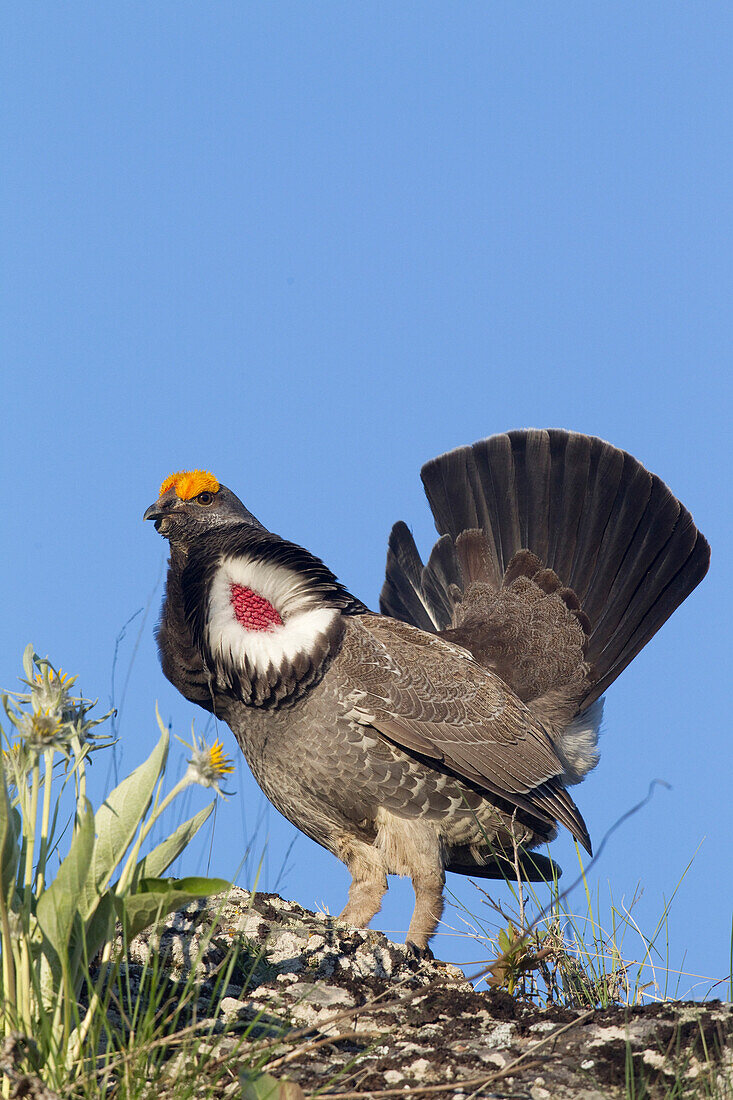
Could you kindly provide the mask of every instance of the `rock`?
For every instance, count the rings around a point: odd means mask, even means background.
[[[471,1096],[477,1089],[528,1096],[535,1100],[610,1100],[627,1096],[627,1079],[633,1079],[635,1094],[651,1098],[693,1089],[702,1095],[727,1095],[733,1087],[733,1008],[720,1002],[658,1004],[587,1011],[556,1006],[541,1009],[497,991],[477,991],[458,968],[432,960],[417,960],[401,946],[370,930],[346,928],[273,895],[234,890],[228,895],[195,903],[172,915],[156,932],[141,935],[131,944],[127,967],[131,979],[156,952],[173,984],[191,976],[199,991],[196,1017],[200,1024],[210,1003],[215,1042],[228,1043],[246,1031],[246,1043],[267,1043],[276,1077],[281,1059],[284,1074],[308,1093],[320,1089],[323,1097],[340,1092],[363,1093],[446,1083],[445,1097]]]

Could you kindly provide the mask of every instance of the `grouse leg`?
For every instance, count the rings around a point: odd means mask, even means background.
[[[428,870],[422,869],[411,876],[416,902],[405,943],[418,957],[432,957],[432,953],[428,947],[428,942],[434,933],[443,911],[443,890],[445,882],[445,875],[441,865]]]
[[[387,889],[387,879],[383,856],[371,846],[350,839],[348,843],[348,851],[341,855],[352,877],[352,881],[349,891],[348,903],[340,915],[339,920],[353,927],[366,928],[373,918],[380,910],[383,896]]]

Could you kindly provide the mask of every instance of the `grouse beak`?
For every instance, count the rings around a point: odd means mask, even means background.
[[[163,528],[166,518],[166,510],[159,499],[144,512],[143,520],[150,520],[154,521],[156,532],[163,533]]]
[[[170,491],[161,497],[144,512],[143,521],[150,520],[154,521],[156,531],[164,533],[166,522],[169,518],[172,512],[180,508],[181,503],[174,492]]]

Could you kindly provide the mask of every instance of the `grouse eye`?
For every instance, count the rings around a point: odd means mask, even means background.
[[[204,491],[197,495],[197,500],[199,504],[204,505],[211,505],[214,500],[214,494],[208,491]]]

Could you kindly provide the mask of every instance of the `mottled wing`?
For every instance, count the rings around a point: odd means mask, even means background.
[[[559,780],[563,768],[550,739],[538,721],[500,679],[480,666],[466,650],[401,622],[380,616],[363,615],[353,618],[342,651],[349,686],[350,718],[373,728],[405,750],[441,764],[446,770],[544,821],[561,821],[590,851],[590,843],[583,819]]]

